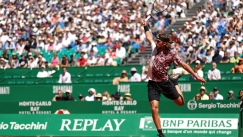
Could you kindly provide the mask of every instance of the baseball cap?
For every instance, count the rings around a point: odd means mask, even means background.
[[[228,93],[234,94],[233,90],[230,90]]]
[[[41,68],[45,68],[45,66],[41,66]]]
[[[218,87],[214,87],[213,91],[214,89],[214,91],[219,90]]]
[[[199,64],[200,64],[200,60],[198,60],[194,63]]]
[[[131,68],[131,71],[137,71],[136,68]]]
[[[126,70],[123,70],[122,73],[125,74],[127,73]]]
[[[91,88],[87,91],[89,92],[90,91],[95,92],[97,91],[93,88]]]
[[[66,90],[66,93],[71,93],[71,91],[70,90]]]
[[[202,89],[206,91],[206,88],[203,86],[202,85],[200,89]]]

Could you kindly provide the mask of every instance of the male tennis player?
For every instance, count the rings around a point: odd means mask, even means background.
[[[165,34],[159,34],[159,35],[156,39],[156,43],[154,42],[151,34],[148,27],[145,20],[141,21],[144,28],[145,34],[148,41],[151,46],[152,50],[149,68],[148,71],[149,82],[148,83],[148,96],[152,112],[152,117],[159,134],[157,135],[160,137],[165,137],[163,133],[162,134],[162,129],[160,119],[158,112],[158,108],[160,99],[161,92],[166,98],[173,100],[178,106],[183,106],[184,104],[184,97],[178,85],[178,79],[180,76],[180,74],[171,75],[169,79],[168,76],[168,68],[169,70],[171,64],[173,63],[176,65],[180,65],[188,72],[192,75],[199,81],[202,83],[206,83],[206,81],[202,78],[196,75],[190,66],[183,62],[179,56],[173,51],[171,49],[171,45],[172,41],[171,36],[169,36]]]

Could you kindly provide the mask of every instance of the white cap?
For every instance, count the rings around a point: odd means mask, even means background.
[[[66,90],[66,93],[71,93],[71,91],[70,90]]]
[[[97,91],[93,88],[91,88],[87,91],[89,92],[90,91],[95,92]]]
[[[135,67],[131,68],[130,72],[131,71],[137,71]]]
[[[212,36],[210,34],[209,38],[212,39]]]
[[[200,64],[200,60],[198,60],[194,63]]]
[[[41,68],[45,68],[45,66],[41,66]]]

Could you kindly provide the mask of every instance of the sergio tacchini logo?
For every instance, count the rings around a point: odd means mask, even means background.
[[[191,101],[188,101],[187,106],[189,110],[195,110],[197,107],[197,102],[193,100],[189,100]]]

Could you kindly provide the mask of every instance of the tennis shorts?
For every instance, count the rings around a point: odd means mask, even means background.
[[[161,93],[167,98],[173,100],[178,99],[180,95],[179,94],[174,85],[171,81],[168,80],[164,82],[157,82],[149,80],[147,87],[148,87],[148,97],[149,101],[155,100],[160,101]]]

